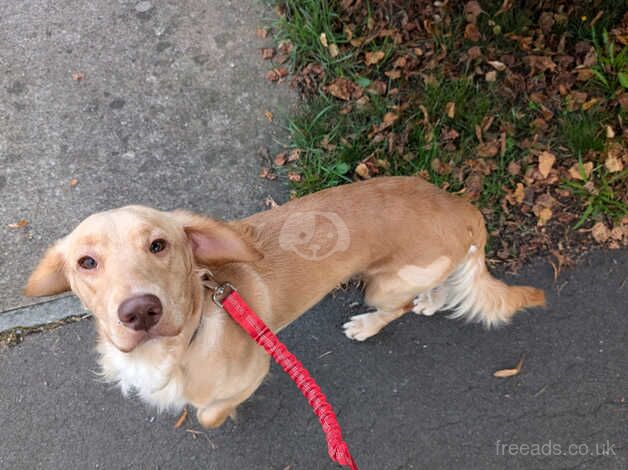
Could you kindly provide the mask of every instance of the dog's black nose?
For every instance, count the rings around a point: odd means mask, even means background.
[[[158,323],[162,313],[162,304],[157,296],[150,294],[145,294],[132,297],[127,299],[121,303],[118,309],[118,316],[121,322],[128,328],[138,331],[142,330],[147,331],[153,326]]]

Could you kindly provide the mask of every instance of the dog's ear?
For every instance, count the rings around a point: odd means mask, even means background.
[[[65,261],[60,247],[61,243],[58,242],[48,249],[38,265],[31,275],[24,289],[24,294],[28,296],[32,296],[36,297],[54,295],[70,290],[70,285],[64,271]]]
[[[196,261],[203,265],[218,265],[233,262],[250,262],[259,260],[263,258],[262,253],[255,247],[248,229],[237,224],[221,222],[184,211],[173,211],[173,215],[181,224],[191,245]]]

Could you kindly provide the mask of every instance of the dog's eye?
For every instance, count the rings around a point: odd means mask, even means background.
[[[84,256],[78,260],[78,265],[82,268],[87,270],[91,270],[96,268],[98,263],[93,258],[88,256]]]
[[[150,252],[154,254],[158,253],[162,251],[166,248],[167,244],[167,242],[163,239],[157,239],[153,241],[152,242],[149,248]]]

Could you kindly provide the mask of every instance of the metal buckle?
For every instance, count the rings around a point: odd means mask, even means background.
[[[212,301],[218,306],[222,308],[223,307],[223,303],[227,296],[232,292],[237,292],[237,289],[230,283],[227,282],[222,284],[218,285],[214,288],[212,288],[213,292],[212,293]]]

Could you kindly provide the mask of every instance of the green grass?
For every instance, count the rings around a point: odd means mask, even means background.
[[[492,158],[486,158],[495,168],[483,178],[478,204],[492,210],[495,216],[487,223],[501,223],[503,196],[523,180],[528,165],[537,163],[527,149],[531,141],[537,150],[544,146],[557,154],[559,164],[598,158],[588,179],[556,182],[578,197],[583,207],[576,228],[590,220],[605,217],[615,220],[626,214],[625,191],[626,171],[610,174],[601,160],[607,144],[605,125],[617,126],[616,115],[626,116],[618,107],[611,109],[607,105],[628,87],[628,47],[618,49],[606,33],[621,17],[612,0],[602,0],[594,6],[581,1],[570,16],[553,15],[552,34],[573,42],[587,40],[595,47],[598,63],[591,68],[593,77],[588,83],[577,83],[573,89],[587,92],[587,100],[596,97],[602,101],[586,111],[557,111],[553,117],[546,118],[547,108],[534,102],[524,92],[511,98],[500,94],[501,71],[497,83],[487,83],[481,73],[474,78],[464,78],[480,65],[486,67],[482,60],[468,61],[452,76],[451,67],[473,43],[459,40],[465,23],[462,14],[463,3],[452,3],[452,22],[434,25],[434,35],[431,39],[434,56],[445,47],[450,68],[439,64],[421,76],[391,80],[384,75],[396,57],[411,55],[414,47],[426,47],[422,42],[398,45],[389,37],[377,37],[359,47],[348,47],[349,38],[343,28],[343,21],[354,21],[353,17],[343,18],[337,0],[286,0],[281,3],[285,13],[274,26],[277,41],[290,41],[293,45],[290,55],[293,70],[297,72],[308,64],[320,64],[324,72],[321,82],[310,87],[307,101],[298,113],[289,120],[290,146],[301,150],[299,160],[283,171],[297,172],[300,180],[291,179],[292,188],[298,196],[356,180],[356,166],[366,161],[377,175],[420,175],[437,185],[454,192],[463,189],[470,170],[468,160],[477,159],[478,139],[476,129],[484,125],[488,116],[493,119],[491,126],[482,133],[485,141],[495,140],[507,128],[506,145]],[[532,12],[513,8],[496,16],[503,0],[481,1],[484,12],[477,19],[483,38],[477,43],[484,52],[494,49],[493,58],[507,53],[517,58],[513,72],[525,75],[529,71],[520,59],[527,54],[542,54],[532,42],[524,53],[508,33],[526,37],[536,35],[542,12],[535,4]],[[365,89],[363,103],[341,101],[328,95],[324,87],[340,77],[347,78]],[[366,24],[376,15],[366,1],[357,24],[352,24],[354,38],[369,36],[372,32]],[[385,115],[392,112],[399,116],[381,141],[373,138]],[[367,89],[375,80],[383,81],[389,89],[398,88],[399,92],[381,97]],[[545,118],[550,129],[538,141],[531,124],[537,118]],[[364,52],[384,51],[384,60],[373,66],[364,65]],[[398,23],[398,6],[388,5],[386,12],[392,25]],[[334,58],[321,41],[323,32],[328,44],[340,45],[340,53]],[[458,134],[453,147],[440,136],[453,130]],[[507,171],[510,162],[517,162],[522,170],[518,176]],[[593,16],[603,8],[609,13],[597,19],[595,27],[590,26]],[[455,103],[454,118],[447,117],[446,108],[449,102]],[[535,230],[535,218],[527,218],[528,227],[522,230]],[[452,170],[435,169],[435,158]],[[404,150],[398,151],[398,141],[405,138]],[[540,73],[536,78],[540,82],[551,78]],[[394,139],[393,146],[386,140],[391,134]],[[406,8],[413,3],[401,1]]]

